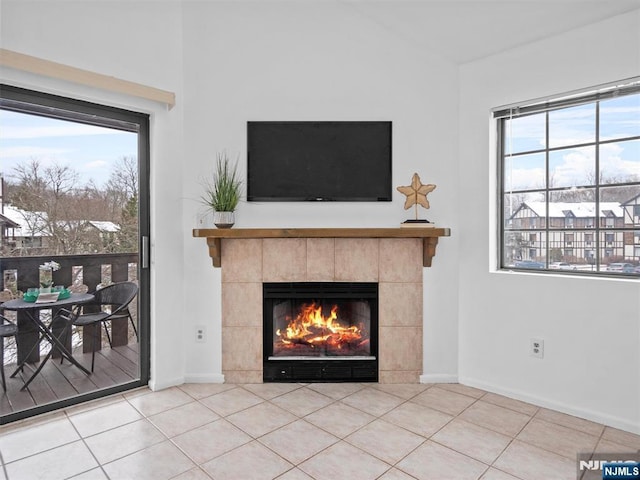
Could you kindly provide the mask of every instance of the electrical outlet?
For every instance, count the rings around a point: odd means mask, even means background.
[[[195,341],[200,343],[204,343],[206,340],[206,330],[204,326],[196,326],[195,331],[196,335],[195,336]]]
[[[542,359],[544,356],[544,340],[540,339],[532,338],[530,341],[529,351],[531,356]]]

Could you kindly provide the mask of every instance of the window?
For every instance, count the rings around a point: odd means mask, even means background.
[[[573,228],[574,226],[574,217],[572,216],[566,216],[565,219],[565,228]]]
[[[593,233],[588,233],[584,234],[584,239],[585,243],[587,246],[591,246],[593,242]]]
[[[633,233],[640,225],[640,76],[613,84],[494,110],[497,123],[500,185],[500,269],[524,269],[533,267],[521,261],[523,229],[539,230],[536,261],[545,267],[536,266],[536,270],[548,270],[551,263],[570,256],[573,268],[561,273],[612,274],[607,268],[608,263],[620,262],[640,265],[640,259],[633,245]]]

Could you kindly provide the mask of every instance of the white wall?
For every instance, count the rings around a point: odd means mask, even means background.
[[[151,244],[152,248],[151,365],[151,384],[155,387],[183,382],[185,352],[181,344],[181,323],[184,316],[183,288],[182,172],[182,45],[180,4],[175,2],[125,2],[23,1],[3,0],[0,4],[0,43],[4,48],[176,92],[179,104],[171,110],[159,104],[8,69],[1,69],[0,78],[6,83],[148,113],[151,117]]]
[[[246,167],[246,121],[252,120],[393,120],[393,186],[408,184],[414,172],[419,172],[423,181],[439,185],[430,196],[432,208],[422,213],[441,225],[452,227],[453,237],[441,239],[433,267],[425,270],[425,372],[456,378],[457,365],[456,308],[457,302],[456,231],[457,191],[456,133],[457,67],[427,54],[343,4],[326,2],[310,3],[188,2],[184,6],[184,88],[185,132],[184,209],[185,275],[192,294],[185,323],[191,333],[186,340],[188,380],[213,379],[221,371],[219,346],[220,324],[220,272],[212,269],[203,240],[189,237],[199,208],[197,201],[201,177],[211,173],[216,152],[225,148],[232,157],[240,156],[243,175]],[[395,191],[392,203],[241,203],[236,214],[237,227],[333,227],[396,226],[411,215],[403,210],[404,196]],[[210,341],[199,345],[192,341],[195,325],[207,325]],[[212,358],[212,345],[217,347]]]
[[[640,281],[551,277],[546,275],[491,272],[495,264],[495,211],[496,171],[494,146],[490,139],[491,128],[490,109],[501,105],[564,92],[630,77],[640,73],[640,10],[556,37],[462,66],[460,70],[460,196],[465,199],[460,206],[460,358],[459,375],[462,382],[640,433]],[[528,340],[533,337],[545,339],[545,356],[542,361],[528,356]]]
[[[152,237],[152,347],[151,384],[156,388],[188,381],[220,381],[220,270],[212,267],[204,240],[190,237],[199,208],[200,178],[211,171],[216,152],[226,148],[232,156],[239,154],[244,173],[246,121],[287,119],[392,120],[394,130],[394,185],[407,184],[416,170],[424,181],[439,185],[430,196],[432,207],[426,214],[440,225],[452,227],[453,237],[441,240],[433,267],[425,270],[425,372],[455,379],[457,368],[457,306],[456,230],[457,194],[456,130],[457,70],[454,65],[427,54],[343,4],[321,2],[317,5],[185,2],[47,2],[4,0],[1,4],[1,47],[173,91],[177,93],[177,105],[171,112],[155,104],[6,69],[0,75],[8,83],[151,113]],[[241,204],[237,216],[237,226],[321,226],[395,226],[407,217],[401,195],[395,191],[392,203],[272,204]],[[194,328],[201,325],[207,328],[207,343],[194,343]]]
[[[0,4],[0,38],[2,47],[177,92],[177,105],[171,112],[158,105],[5,69],[0,74],[5,82],[151,113],[152,139],[152,386],[158,388],[184,381],[220,381],[220,271],[211,266],[204,240],[190,238],[198,210],[199,178],[210,172],[216,152],[225,149],[244,160],[246,120],[289,119],[392,119],[394,128],[394,185],[406,184],[415,170],[426,181],[437,184],[427,216],[441,225],[452,227],[452,238],[441,238],[433,266],[425,270],[425,379],[455,379],[459,370],[461,381],[640,432],[640,355],[640,295],[638,282],[568,278],[488,272],[492,266],[495,171],[491,155],[489,109],[495,106],[636,75],[640,70],[639,13],[630,14],[461,67],[461,88],[456,67],[419,49],[339,3],[272,4],[132,1],[46,2],[3,0]],[[237,226],[394,226],[406,217],[399,193],[390,204],[240,204]],[[526,356],[529,337],[544,337],[547,356],[541,361]],[[195,325],[206,326],[208,342],[199,345],[193,341]],[[613,394],[602,384],[611,379],[624,387],[624,394]]]

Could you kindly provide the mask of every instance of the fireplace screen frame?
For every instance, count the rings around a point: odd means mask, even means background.
[[[378,348],[379,324],[378,313],[379,307],[378,282],[264,282],[263,287],[263,382],[378,382]],[[274,357],[274,334],[273,305],[277,301],[294,299],[321,302],[328,300],[367,300],[370,308],[370,356],[364,356]]]

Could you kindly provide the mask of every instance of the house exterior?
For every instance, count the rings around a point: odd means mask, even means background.
[[[597,221],[601,229],[600,240],[600,253],[603,263],[607,263],[607,258],[616,259],[634,260],[632,245],[634,236],[615,229],[625,227],[625,215],[628,209],[617,202],[600,202],[598,213],[595,202],[559,202],[549,203],[548,222],[548,231],[547,228],[546,202],[523,202],[507,221],[507,229],[512,230],[520,230],[520,234],[511,246],[512,259],[542,261],[546,259],[548,245],[549,261],[564,261],[572,263],[592,263],[596,256],[597,237],[594,229]]]
[[[640,194],[621,204],[624,212],[624,226],[629,227],[640,224]],[[640,230],[636,230],[632,232],[626,232],[624,238],[624,253],[625,259],[631,260],[640,261]]]
[[[25,254],[31,255],[46,254],[48,249],[55,247],[46,212],[29,211],[23,210],[11,205],[3,205],[3,212],[0,216],[0,225],[2,233],[2,240],[0,248],[2,255],[11,256]],[[112,252],[119,241],[118,235],[121,230],[119,225],[110,221],[83,220],[60,222],[58,230],[74,231],[78,233],[78,241],[76,249],[85,252],[99,253]]]
[[[47,226],[47,216],[45,212],[33,212],[20,209],[11,205],[3,205],[3,215],[8,221],[2,228],[2,242],[1,249],[3,254],[9,255],[13,253],[22,251],[29,250],[31,254],[37,254],[38,250],[44,249],[49,246],[51,235]]]

